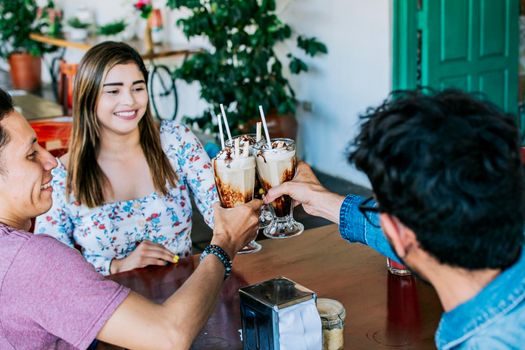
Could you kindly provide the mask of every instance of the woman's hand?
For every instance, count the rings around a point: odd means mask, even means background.
[[[140,243],[130,255],[122,259],[115,259],[111,262],[110,269],[110,274],[127,271],[132,269],[145,267],[149,265],[158,265],[162,266],[174,261],[174,254],[162,245],[151,242],[152,241],[145,240]]]

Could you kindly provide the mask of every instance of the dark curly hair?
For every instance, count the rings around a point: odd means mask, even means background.
[[[405,92],[395,92],[377,109],[368,111],[360,133],[351,147],[349,157],[369,178],[381,211],[395,216],[415,233],[422,248],[443,263],[468,269],[503,268],[512,264],[517,257],[524,242],[524,175],[521,161],[519,134],[513,119],[491,103],[457,90],[447,90],[439,93]]]

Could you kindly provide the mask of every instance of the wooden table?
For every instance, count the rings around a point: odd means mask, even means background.
[[[343,303],[347,313],[344,333],[345,339],[345,349],[435,349],[434,335],[442,310],[437,296],[432,288],[410,277],[393,276],[387,272],[384,257],[367,247],[348,243],[341,238],[335,225],[305,231],[301,236],[282,240],[262,240],[263,250],[257,254],[236,256],[233,273],[224,285],[219,301],[212,316],[193,344],[192,349],[242,349],[238,331],[241,327],[238,288],[278,276],[285,276],[316,292],[318,296],[336,299]],[[162,302],[177,289],[192,272],[198,263],[198,256],[178,262],[178,266],[152,267],[127,272],[111,276],[112,279],[157,302]],[[99,349],[109,349],[114,347],[100,344]]]
[[[29,93],[23,93],[19,94],[15,94],[12,96],[14,105],[21,109],[21,114],[28,120],[44,119],[56,117],[63,115],[62,107],[58,104],[54,102]]]

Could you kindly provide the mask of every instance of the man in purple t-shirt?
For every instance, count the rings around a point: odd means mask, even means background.
[[[48,236],[33,235],[1,224],[0,229],[0,279],[2,283],[0,291],[0,349],[57,348],[72,346],[79,348],[87,348],[104,324],[128,295],[129,290],[111,281],[105,279],[95,271],[87,266],[82,256],[72,249],[64,248],[63,244]]]
[[[129,348],[154,349],[187,349],[213,310],[224,278],[231,268],[231,257],[255,236],[261,201],[254,201],[233,209],[222,209],[216,203],[214,235],[206,256],[192,275],[180,289],[162,304],[156,304],[112,281],[106,280],[76,251],[45,235],[34,236],[26,231],[30,226],[30,219],[47,211],[52,203],[51,171],[57,164],[55,159],[37,143],[34,131],[23,117],[13,109],[11,97],[0,88],[0,349],[59,349],[86,348],[96,338],[109,343]]]

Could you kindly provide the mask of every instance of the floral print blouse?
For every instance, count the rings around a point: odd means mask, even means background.
[[[177,187],[169,187],[169,193],[165,196],[155,192],[141,198],[104,204],[98,207],[92,208],[80,204],[71,196],[67,199],[65,190],[67,171],[61,162],[52,172],[53,204],[51,210],[36,219],[35,234],[48,234],[70,246],[79,245],[83,256],[101,273],[107,276],[110,272],[110,264],[113,259],[120,259],[129,255],[141,241],[146,240],[161,244],[174,253],[185,257],[191,254],[191,247],[192,208],[190,198],[190,190],[195,201],[207,224],[212,228],[213,222],[213,203],[218,201],[210,159],[193,133],[187,128],[170,121],[162,121],[160,129],[162,147],[176,172],[178,179]]]

